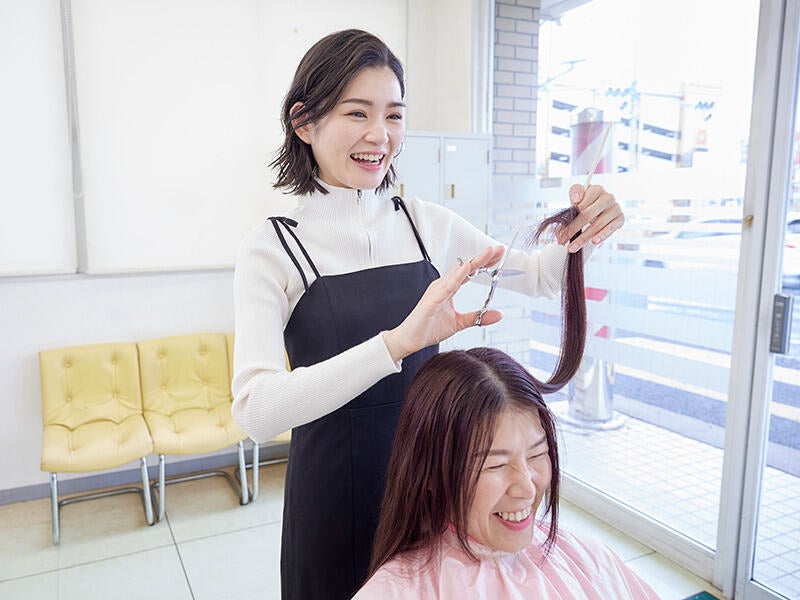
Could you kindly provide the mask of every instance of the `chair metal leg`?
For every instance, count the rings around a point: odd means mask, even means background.
[[[164,455],[159,455],[159,482],[155,487],[158,494],[159,520],[164,517],[165,509],[165,489],[168,484],[192,481],[218,476],[222,477],[230,484],[240,503],[245,504],[249,503],[249,489],[246,477],[246,470],[247,466],[244,462],[244,450],[243,443],[239,442],[239,469],[231,473],[225,470],[205,470],[181,475],[165,476]]]
[[[165,475],[165,455],[159,453],[159,472],[158,495],[158,520],[161,521],[165,518],[165,514],[166,476]]]
[[[63,499],[59,499],[57,473],[50,473],[52,524],[53,545],[60,545],[60,508],[65,505],[129,493],[136,493],[142,501],[148,525],[154,525],[153,508],[145,456],[141,457],[140,461],[142,482],[142,487],[134,486],[116,488],[80,494],[69,495]]]
[[[51,473],[50,476],[51,500],[52,522],[52,535],[53,545],[59,545],[60,541],[59,509],[57,482],[57,473]]]
[[[241,490],[241,495],[240,504],[245,506],[249,501],[249,491],[247,482],[244,445],[244,441],[238,441],[238,448],[239,470],[239,475]]]
[[[143,488],[142,491],[142,499],[144,506],[146,520],[148,525],[154,525],[154,520],[153,509],[146,460],[143,456],[140,460],[141,475]]]
[[[259,492],[259,444],[253,441],[252,456],[252,474],[253,478],[251,502],[257,499]]]

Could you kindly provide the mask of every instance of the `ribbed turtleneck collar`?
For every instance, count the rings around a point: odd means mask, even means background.
[[[370,221],[377,212],[385,208],[387,200],[379,195],[373,190],[361,190],[359,195],[359,190],[332,186],[319,182],[329,192],[326,194],[316,191],[306,198],[301,209],[306,216],[315,219],[323,219],[328,222],[346,222],[354,218]]]

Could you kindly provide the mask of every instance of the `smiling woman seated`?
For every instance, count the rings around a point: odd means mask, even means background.
[[[658,598],[654,591],[604,544],[569,534],[558,527],[559,461],[554,416],[541,397],[541,384],[521,365],[500,350],[486,348],[441,353],[428,360],[418,372],[407,391],[398,424],[387,477],[387,485],[372,555],[371,577],[354,598],[358,600],[418,598],[486,599],[521,598],[553,599],[644,600]]]

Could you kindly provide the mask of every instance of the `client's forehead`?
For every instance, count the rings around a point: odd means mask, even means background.
[[[514,450],[527,449],[546,440],[544,431],[537,411],[533,410],[508,409],[499,414],[496,424],[491,446],[491,451],[502,450]]]

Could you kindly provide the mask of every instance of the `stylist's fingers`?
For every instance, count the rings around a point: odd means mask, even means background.
[[[579,209],[579,214],[572,222],[557,233],[557,238],[560,244],[569,244],[568,248],[569,252],[576,252],[591,240],[595,244],[601,243],[624,224],[624,215],[622,210],[613,195],[606,191],[602,186],[596,185],[589,186],[585,191],[580,184],[575,184],[569,189],[570,201]]]
[[[563,245],[568,243],[590,222],[588,216],[580,212],[581,202],[584,199],[585,193],[584,187],[579,184],[573,184],[569,189],[569,197],[571,204],[577,207],[580,213],[567,225],[559,227],[556,233],[556,237],[559,244]]]
[[[501,245],[487,247],[475,260],[485,263],[481,266],[491,267],[495,266],[502,257],[506,248],[502,245]]]
[[[491,248],[487,248],[480,254],[467,261],[462,260],[441,277],[431,283],[419,303],[435,306],[439,305],[447,301],[452,301],[452,297],[456,294],[462,285],[469,280],[469,275],[475,272],[478,268],[486,266],[486,262],[492,255]]]
[[[577,206],[582,216],[589,221],[588,226],[584,227],[582,233],[569,245],[569,251],[574,252],[591,240],[593,244],[599,244],[624,225],[624,215],[622,209],[613,195],[608,192],[601,186],[590,186],[586,190],[583,197]]]
[[[417,336],[425,337],[428,343],[439,342],[468,327],[475,324],[475,316],[470,317],[474,313],[459,313],[454,309],[453,298],[460,288],[468,279],[468,275],[479,268],[489,266],[497,262],[498,254],[502,254],[503,246],[488,247],[469,261],[462,261],[441,277],[430,284],[420,301],[405,322]]]
[[[439,278],[430,283],[418,303],[400,325],[386,334],[384,338],[395,360],[422,348],[438,343],[448,338],[459,330],[458,313],[454,309],[453,297],[467,279],[471,269],[469,261],[464,261]]]
[[[490,246],[486,248],[479,254],[467,261],[460,260],[459,266],[466,264],[470,267],[466,274],[473,275],[479,268],[490,268],[496,265],[501,258],[504,252],[504,248],[501,244],[497,246]]]
[[[470,261],[462,261],[441,277],[431,282],[420,300],[408,316],[396,327],[383,334],[384,341],[392,357],[396,361],[422,348],[441,342],[459,331],[475,324],[476,316],[475,312],[461,313],[455,310],[453,298],[473,270],[497,262],[497,253],[503,251],[501,246],[497,248],[488,248]],[[488,311],[481,322],[486,325],[499,321],[501,315],[496,311]]]

